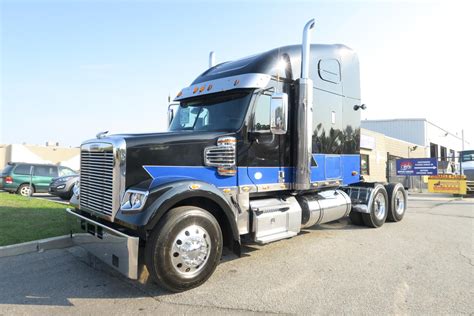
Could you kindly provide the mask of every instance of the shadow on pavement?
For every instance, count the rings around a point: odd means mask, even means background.
[[[160,289],[151,279],[145,269],[138,281],[129,280],[77,246],[72,248],[51,250],[41,253],[34,253],[0,259],[0,310],[2,304],[36,305],[59,306],[73,306],[76,300],[135,298],[162,297],[179,295]],[[298,238],[310,232],[317,238],[331,238],[334,230],[356,230],[369,228],[351,225],[350,219],[346,218],[338,221],[309,228],[303,230]],[[252,252],[259,250],[262,246],[254,244],[244,244],[242,248],[242,257],[251,256]],[[226,250],[221,260],[221,264],[225,265],[239,258],[231,252]]]

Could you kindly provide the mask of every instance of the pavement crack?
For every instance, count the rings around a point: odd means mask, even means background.
[[[217,309],[221,311],[230,311],[258,313],[266,314],[285,315],[295,315],[289,313],[259,310],[255,310],[246,308],[240,308],[226,307],[210,305],[198,304],[179,303],[166,301],[162,300],[158,297],[150,293],[140,286],[136,285],[133,281],[124,280],[120,280],[125,283],[129,286],[139,291],[146,296],[160,303],[164,304],[189,307],[190,309],[195,308],[204,308]]]
[[[458,254],[462,257],[466,259],[471,266],[474,266],[474,265],[471,258],[469,257],[468,257],[461,252],[463,251],[459,251]]]
[[[463,218],[474,219],[474,217],[465,215],[457,215],[443,214],[428,212],[413,212],[412,210],[411,214],[422,214],[440,216],[446,217],[459,218]]]

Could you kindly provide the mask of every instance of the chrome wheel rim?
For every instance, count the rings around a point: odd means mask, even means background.
[[[25,186],[20,189],[20,194],[23,196],[30,196],[30,188],[29,186]]]
[[[192,277],[198,274],[204,267],[208,260],[211,248],[211,241],[208,232],[202,227],[198,225],[191,225],[180,231],[174,240],[170,253],[172,264],[176,272],[184,277]]]
[[[403,192],[399,190],[396,194],[395,197],[395,210],[398,215],[402,215],[404,213],[405,209],[405,200]]]
[[[386,209],[386,201],[384,196],[382,193],[378,193],[375,198],[374,203],[374,214],[377,219],[381,220],[385,217]]]

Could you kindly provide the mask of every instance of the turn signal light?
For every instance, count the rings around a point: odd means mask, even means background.
[[[217,144],[218,146],[229,145],[235,145],[237,141],[234,137],[222,137],[217,140]]]
[[[218,167],[218,171],[219,175],[223,175],[228,176],[236,175],[236,169],[232,167],[230,168],[222,167]]]
[[[192,184],[188,187],[192,190],[196,190],[200,188],[202,186],[198,184]]]
[[[196,86],[193,90],[193,94],[197,92],[199,88],[197,87]]]

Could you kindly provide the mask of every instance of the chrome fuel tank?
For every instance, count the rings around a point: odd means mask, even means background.
[[[347,194],[340,190],[328,190],[317,193],[304,195],[297,197],[297,199],[302,209],[302,228],[310,227],[317,224],[321,224],[337,220],[348,215],[351,209],[351,200]]]

